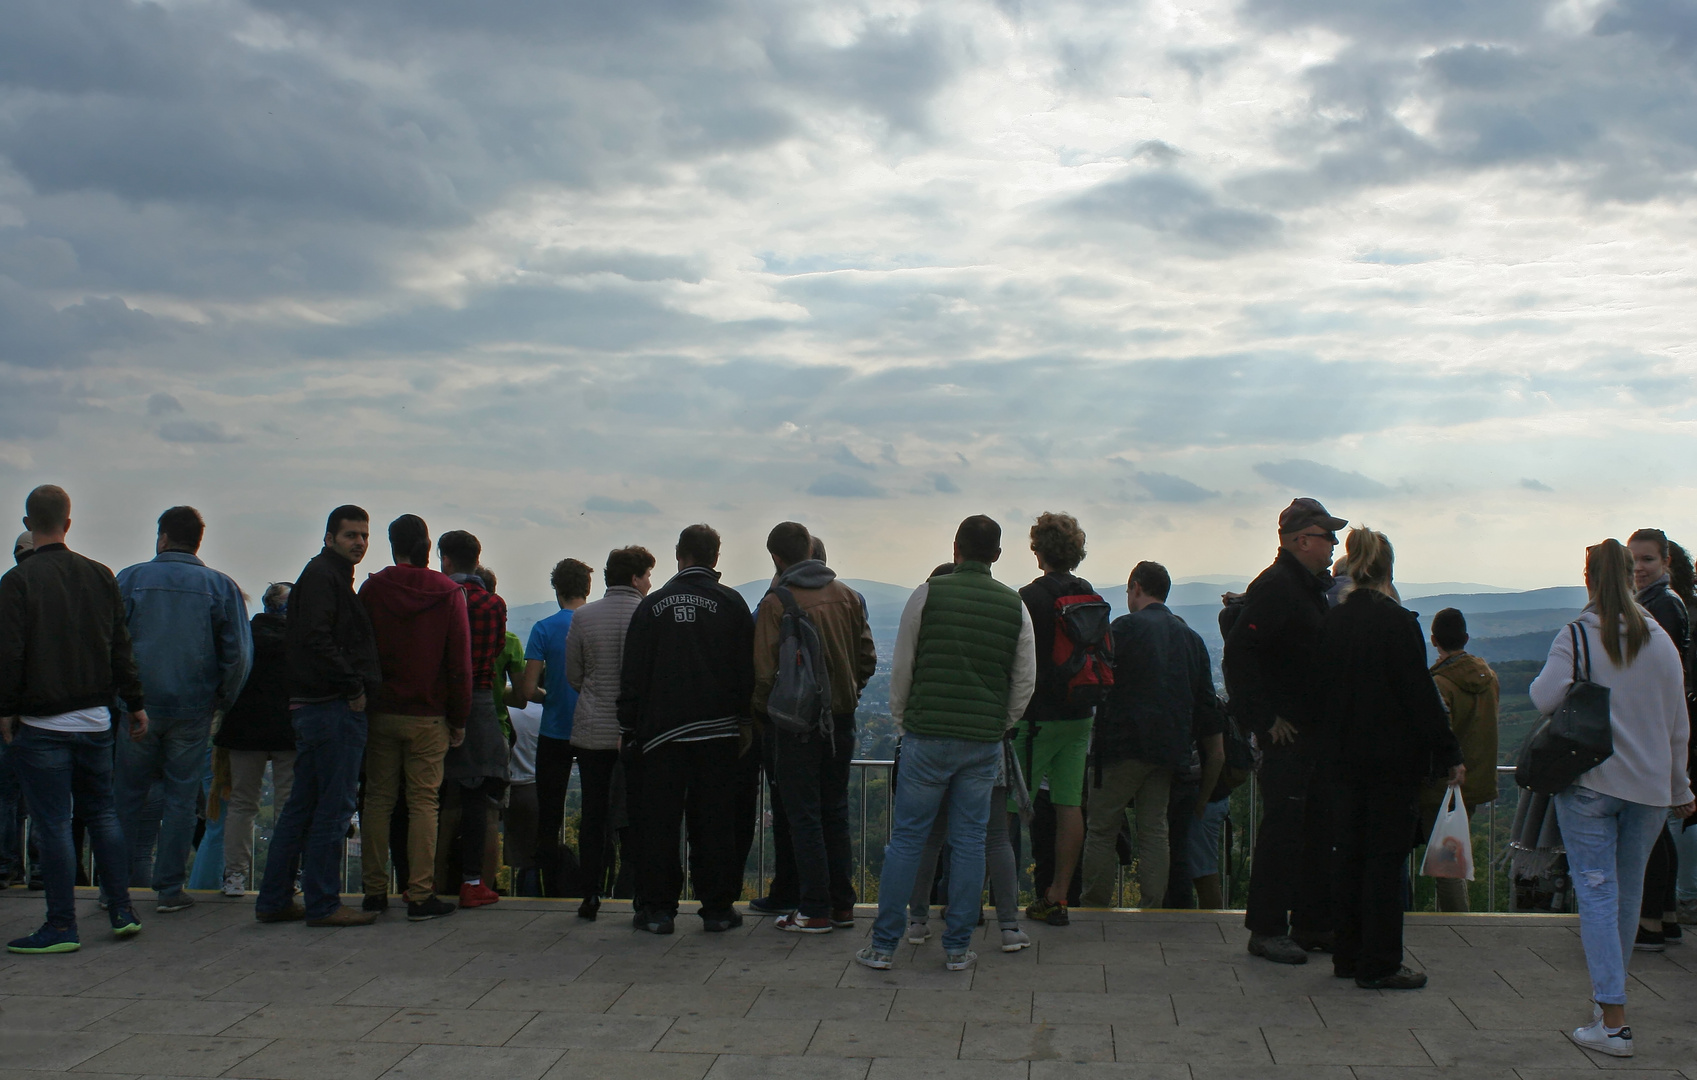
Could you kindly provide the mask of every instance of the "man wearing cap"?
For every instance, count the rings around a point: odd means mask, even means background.
[[[1232,714],[1253,731],[1264,758],[1259,773],[1264,812],[1254,852],[1245,923],[1250,932],[1249,953],[1278,963],[1303,964],[1310,950],[1328,951],[1332,938],[1329,859],[1330,816],[1318,726],[1322,696],[1319,656],[1336,534],[1348,521],[1333,516],[1314,498],[1297,498],[1281,513],[1278,525],[1280,545],[1275,561],[1252,582],[1224,644],[1223,665]]]

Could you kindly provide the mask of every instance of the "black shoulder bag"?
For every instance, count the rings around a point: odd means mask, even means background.
[[[1540,794],[1553,795],[1568,788],[1583,774],[1613,755],[1609,688],[1592,682],[1588,635],[1577,620],[1567,626],[1573,642],[1572,684],[1557,709],[1537,725],[1520,750],[1515,775],[1517,785]],[[1581,678],[1579,659],[1582,648],[1584,655],[1584,672]]]

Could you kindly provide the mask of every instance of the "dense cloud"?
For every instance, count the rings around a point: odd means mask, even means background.
[[[786,514],[820,525],[861,577],[918,573],[937,555],[891,536],[989,507],[1072,507],[1115,536],[1093,552],[1201,530],[1214,570],[1261,550],[1233,521],[1262,521],[1294,492],[1346,500],[1439,537],[1455,503],[1475,503],[1475,536],[1523,536],[1511,513],[1562,515],[1591,486],[1642,511],[1674,477],[1620,491],[1603,462],[1666,455],[1697,420],[1689,291],[1692,180],[1697,164],[1697,1],[1219,0],[1177,16],[1159,5],[878,2],[857,7],[767,0],[642,0],[628,4],[379,0],[15,0],[0,34],[0,467],[18,490],[45,477],[113,487],[114,521],[155,501],[196,499],[239,519],[255,561],[325,498],[388,499],[520,536],[510,557],[550,564],[563,543],[659,542],[676,517]]]

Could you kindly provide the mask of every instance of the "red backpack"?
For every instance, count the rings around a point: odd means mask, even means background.
[[[1110,604],[1094,592],[1056,597],[1054,604],[1054,634],[1051,660],[1065,679],[1068,706],[1095,706],[1105,700],[1114,683]]]

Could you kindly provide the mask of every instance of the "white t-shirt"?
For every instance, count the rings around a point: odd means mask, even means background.
[[[536,750],[545,706],[539,703],[531,703],[521,710],[509,707],[508,711],[515,735],[515,740],[509,755],[509,783],[516,785],[534,783]]]
[[[19,719],[25,724],[43,730],[71,733],[91,733],[104,732],[110,728],[112,721],[110,709],[104,705],[50,716],[23,716]]]

